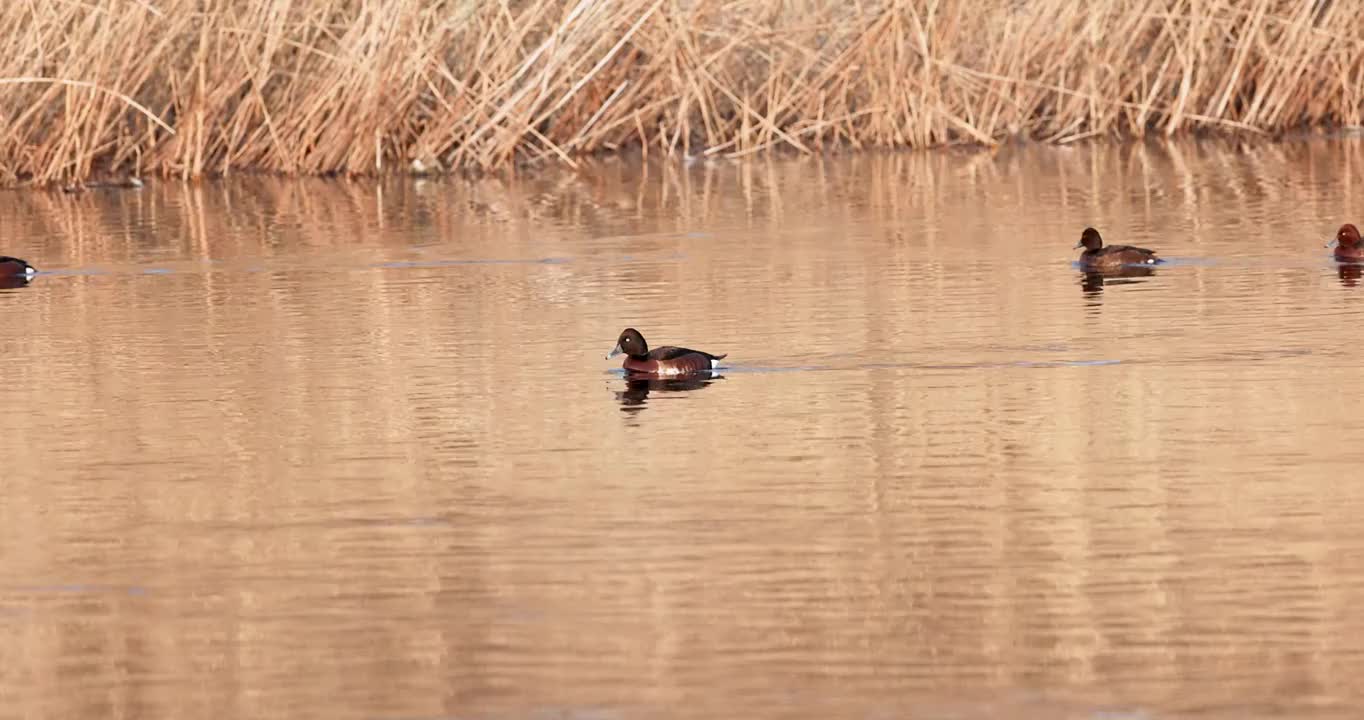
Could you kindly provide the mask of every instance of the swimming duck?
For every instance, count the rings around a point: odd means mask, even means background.
[[[1358,229],[1352,224],[1344,224],[1339,228],[1334,239],[1328,243],[1327,247],[1334,248],[1334,258],[1339,261],[1351,262],[1364,261],[1364,248],[1361,244],[1361,237]]]
[[[0,277],[7,278],[13,278],[17,277],[30,278],[38,271],[22,259],[6,256],[0,256]]]
[[[1162,261],[1155,256],[1155,250],[1125,245],[1112,245],[1104,246],[1102,238],[1096,229],[1089,227],[1083,231],[1081,239],[1075,248],[1086,248],[1078,260],[1083,269],[1101,269],[1116,268],[1126,265],[1153,265]]]
[[[627,356],[623,363],[623,368],[629,372],[656,375],[677,375],[693,373],[707,372],[715,368],[726,355],[714,355],[705,352],[678,347],[664,346],[655,348],[651,351],[641,333],[633,328],[627,328],[621,333],[615,346],[607,356],[607,360],[623,353]]]

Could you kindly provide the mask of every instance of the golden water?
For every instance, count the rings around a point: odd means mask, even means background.
[[[0,720],[15,718],[754,718],[1355,718],[1364,710],[1364,357],[1364,287],[1321,247],[1343,220],[1364,221],[1362,142],[1313,140],[1244,149],[1217,142],[763,160],[746,165],[601,162],[509,180],[352,183],[249,178],[195,187],[159,181],[140,191],[0,195],[0,252],[25,257],[44,271],[30,286],[0,292],[4,412],[0,414]],[[679,386],[631,385],[603,356],[626,325],[652,341],[730,354],[722,378]],[[1086,224],[1171,259],[1148,277],[1084,279],[1071,249]]]

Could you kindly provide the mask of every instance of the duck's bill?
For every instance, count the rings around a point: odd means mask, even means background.
[[[616,345],[608,354],[606,357],[608,360],[613,358],[622,353],[622,351],[619,345]]]
[[[1081,242],[1076,244],[1073,248],[1074,249],[1079,249],[1083,247],[1083,243]]]
[[[1336,247],[1339,243],[1338,238],[1333,238],[1324,246],[1327,248],[1332,248]]]

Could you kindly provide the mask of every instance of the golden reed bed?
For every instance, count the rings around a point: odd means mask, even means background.
[[[245,171],[315,174],[500,168],[519,161],[575,162],[575,155],[635,147],[647,152],[736,157],[769,149],[926,147],[951,143],[993,144],[1017,134],[1057,144],[1095,136],[1217,128],[1269,133],[1296,127],[1358,125],[1361,113],[1364,4],[1334,0],[908,0],[900,2],[785,0],[15,0],[0,4],[0,183],[65,183],[109,173],[190,177]]]

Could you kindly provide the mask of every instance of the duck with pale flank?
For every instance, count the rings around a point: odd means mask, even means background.
[[[1153,265],[1161,262],[1154,250],[1126,245],[1104,245],[1101,235],[1096,229],[1089,227],[1084,230],[1080,240],[1075,248],[1086,248],[1078,260],[1082,268],[1088,270],[1099,270],[1114,269],[1130,265]]]
[[[24,260],[18,258],[6,256],[0,256],[0,278],[30,278],[38,271]]]
[[[717,355],[681,347],[663,346],[650,350],[642,334],[634,328],[627,328],[621,333],[615,346],[607,356],[607,360],[621,354],[627,355],[622,367],[628,372],[643,374],[669,376],[708,372],[716,368],[719,360],[726,358],[725,354]]]
[[[1361,237],[1358,229],[1352,224],[1344,224],[1339,228],[1334,239],[1326,245],[1330,248],[1334,248],[1334,258],[1338,261],[1354,263],[1364,262],[1364,247],[1361,243]]]

